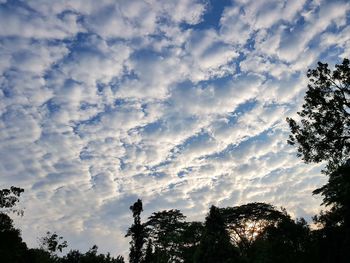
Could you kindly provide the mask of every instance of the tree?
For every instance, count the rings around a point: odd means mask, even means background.
[[[0,211],[0,213],[16,212],[19,214],[23,215],[23,211],[22,210],[14,209],[13,207],[19,202],[19,198],[20,196],[24,191],[24,189],[12,186],[11,185],[10,189],[1,189],[0,192],[0,209],[2,209],[2,211]]]
[[[201,239],[204,231],[204,224],[201,222],[185,222],[184,229],[181,239],[181,249],[180,247],[181,254],[181,258],[182,258],[184,263],[192,263],[193,261],[193,257],[200,244]]]
[[[275,209],[272,205],[263,203],[251,203],[243,205],[234,207],[221,208],[221,213],[225,221],[225,225],[230,234],[231,239],[234,244],[240,249],[242,255],[246,255],[249,249],[257,237],[268,227],[275,226],[280,222],[285,220],[289,218],[287,214],[282,212]]]
[[[154,256],[153,251],[153,247],[151,239],[148,239],[147,245],[145,253],[145,255],[143,263],[152,263],[153,261]]]
[[[141,223],[141,219],[140,215],[143,210],[142,203],[142,202],[139,198],[130,208],[133,214],[134,222],[127,232],[126,237],[131,236],[132,240],[130,241],[130,245],[129,262],[132,263],[139,263],[143,261],[143,245],[145,244],[147,237],[145,226]]]
[[[157,262],[182,262],[180,249],[182,241],[182,236],[184,231],[185,223],[184,221],[185,217],[180,211],[176,209],[172,209],[154,213],[150,216],[145,224],[148,230],[149,236],[155,249],[157,260]]]
[[[124,263],[124,259],[121,255],[116,258],[111,257],[109,253],[105,254],[107,255],[102,254],[98,254],[98,248],[95,244],[86,253],[82,253],[78,250],[72,250],[68,253],[64,257],[60,259],[59,263]]]
[[[327,166],[324,172],[329,176],[328,183],[320,188],[316,189],[313,193],[323,195],[323,204],[329,207],[329,211],[323,212],[314,218],[315,222],[320,224],[322,228],[314,231],[314,235],[322,262],[346,262],[350,255],[349,251],[350,243],[350,167],[349,169],[350,158],[350,63],[348,59],[344,59],[342,64],[336,65],[333,71],[329,69],[327,64],[319,62],[317,69],[310,69],[307,75],[309,79],[308,89],[302,111],[297,113],[301,118],[300,124],[289,118],[287,119],[292,133],[288,142],[293,145],[298,143],[298,154],[306,163],[313,162],[327,161]]]
[[[53,254],[59,251],[59,252],[63,252],[61,251],[68,246],[67,241],[63,240],[63,237],[58,235],[56,232],[52,233],[49,230],[44,238],[43,236],[40,240],[39,239],[41,249],[42,249],[49,252],[49,253]]]
[[[13,220],[6,214],[0,212],[0,262],[10,262],[14,263],[25,262],[24,257],[25,251],[26,253],[27,248],[26,244],[22,241],[21,234],[19,229],[14,228],[13,224]]]
[[[21,234],[19,229],[14,228],[13,224],[13,220],[9,217],[7,213],[12,212],[16,212],[23,215],[23,210],[13,209],[19,201],[19,197],[24,190],[20,188],[14,187],[13,186],[9,189],[4,189],[0,190],[0,249],[0,258],[2,262],[25,262],[24,255],[27,249],[26,244],[22,241]]]
[[[239,258],[238,252],[236,248],[232,245],[230,241],[230,237],[225,227],[225,223],[218,207],[212,206],[206,218],[204,230],[201,240],[194,257],[194,262],[203,263],[223,263],[238,262]]]
[[[306,163],[328,161],[327,169],[330,171],[342,164],[349,158],[350,148],[350,73],[349,60],[345,58],[341,64],[335,66],[335,70],[331,71],[326,63],[318,62],[318,67],[315,69],[309,69],[307,75],[309,79],[308,89],[304,98],[305,102],[302,106],[302,111],[297,113],[302,119],[298,124],[293,118],[287,118],[290,127],[291,133],[288,143],[292,145],[298,144],[298,154]]]
[[[349,246],[350,248],[350,160],[347,163],[339,167],[329,175],[328,183],[320,188],[316,189],[313,193],[323,195],[323,202],[322,204],[330,208],[326,211],[323,211],[318,215],[314,217],[314,221],[322,227],[316,233],[319,250],[318,254],[322,255],[322,257],[328,260],[323,262],[347,262],[350,255]]]
[[[56,256],[52,256],[49,252],[39,248],[30,248],[32,249],[28,249],[25,256],[25,262],[28,263],[55,263],[57,262],[57,258],[54,257]]]
[[[325,185],[313,191],[313,194],[321,194],[323,197],[323,205],[330,207],[330,211],[323,213],[319,216],[315,218],[317,222],[321,223],[328,226],[344,226],[350,229],[350,159],[347,163],[341,166],[331,173],[329,175],[328,183]]]
[[[304,219],[300,219],[296,221],[292,220],[288,215],[283,220],[274,225],[267,226],[262,232],[261,231],[253,243],[248,252],[249,262],[286,262],[284,263],[310,262],[310,255],[311,253],[310,248],[311,246],[310,231],[309,227]],[[312,260],[311,262],[318,262]]]

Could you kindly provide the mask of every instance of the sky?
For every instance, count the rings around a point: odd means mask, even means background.
[[[26,189],[20,204],[25,215],[14,219],[29,247],[38,246],[37,239],[49,231],[55,231],[68,241],[69,247],[85,251],[96,243],[102,252],[127,255],[129,239],[123,237],[133,221],[128,207],[141,197],[144,207],[143,220],[153,212],[173,208],[179,209],[191,220],[203,220],[210,206],[234,206],[257,201],[285,207],[293,217],[304,217],[308,220],[319,211],[321,199],[311,195],[312,191],[326,182],[325,176],[320,173],[321,164],[304,164],[296,156],[296,149],[286,143],[290,131],[284,118],[295,117],[302,104],[307,85],[306,71],[321,61],[334,65],[350,55],[350,5],[349,1],[317,0],[234,0],[98,0],[0,0],[0,189],[14,185]]]

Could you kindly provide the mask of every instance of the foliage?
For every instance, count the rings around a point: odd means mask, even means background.
[[[16,212],[19,214],[23,215],[23,211],[22,210],[14,209],[13,207],[19,202],[19,198],[20,196],[24,191],[24,189],[12,186],[10,189],[1,189],[0,192],[0,209],[2,209],[1,213],[12,212]]]
[[[19,197],[24,190],[17,187],[12,187],[9,189],[4,189],[0,190],[0,208],[5,208],[0,214],[0,262],[3,263],[124,263],[124,259],[121,255],[116,258],[111,257],[109,253],[105,254],[97,254],[97,246],[93,246],[89,251],[84,254],[77,250],[71,250],[68,254],[63,257],[58,257],[54,252],[62,252],[63,249],[67,247],[67,242],[63,240],[63,237],[59,236],[54,232],[47,232],[46,236],[40,239],[41,248],[34,248],[28,249],[26,243],[22,241],[21,231],[13,226],[13,221],[7,213],[10,211],[19,211],[14,208],[19,201]]]
[[[26,244],[22,241],[21,234],[20,230],[14,228],[13,224],[13,220],[6,214],[0,212],[0,256],[1,262],[9,262],[14,263],[21,262],[25,262],[24,257],[25,252],[27,248]]]
[[[185,223],[184,221],[185,217],[179,210],[172,209],[154,213],[150,216],[145,224],[149,237],[152,242],[149,244],[153,244],[154,249],[159,262],[181,262],[181,253],[180,249],[182,236],[184,231]]]
[[[327,64],[319,62],[317,68],[308,71],[309,83],[302,111],[298,113],[301,118],[301,125],[292,119],[287,119],[291,128],[290,144],[298,144],[298,148],[299,156],[303,158],[305,162],[314,162],[327,161],[327,168],[324,172],[329,176],[327,184],[315,190],[312,194],[321,194],[323,197],[323,205],[327,206],[330,210],[324,211],[314,217],[314,221],[319,224],[320,228],[312,233],[314,241],[316,254],[321,255],[318,259],[322,262],[346,262],[350,255],[349,249],[350,245],[350,127],[350,63],[348,59],[344,59],[342,64],[336,65],[333,71],[329,69]]]
[[[6,262],[24,262],[24,254],[27,249],[26,244],[22,241],[21,234],[19,229],[14,228],[13,224],[13,220],[9,217],[8,212],[17,212],[22,215],[24,211],[15,209],[14,208],[19,201],[19,197],[24,190],[20,188],[12,186],[10,189],[0,189],[0,209],[3,209],[0,212],[0,257],[1,261]]]
[[[225,227],[224,219],[221,214],[219,208],[212,206],[207,217],[206,218],[204,230],[199,246],[195,254],[194,262],[203,263],[223,263],[236,262],[239,258],[237,249],[231,244],[230,240],[230,236]]]
[[[245,254],[250,247],[253,243],[258,235],[264,231],[267,227],[276,225],[278,223],[286,219],[287,216],[283,213],[277,210],[271,205],[263,203],[249,203],[249,204],[233,207],[229,207],[221,209],[221,212],[225,221],[226,226],[230,234],[231,239],[234,244],[239,247],[242,254]]]
[[[129,228],[127,232],[126,237],[131,236],[132,240],[130,241],[130,245],[129,262],[132,263],[138,263],[142,262],[144,258],[143,247],[147,239],[146,229],[144,225],[142,224],[141,223],[141,217],[140,217],[142,210],[143,212],[142,202],[139,198],[130,208],[133,214],[134,221],[133,225]]]
[[[46,234],[46,236],[41,238],[40,241],[40,246],[43,250],[47,251],[52,254],[58,252],[62,252],[62,250],[68,246],[67,241],[63,240],[63,238],[62,236],[58,236],[55,232],[53,233],[52,234],[49,230]]]
[[[322,215],[316,217],[316,221],[324,224],[329,226],[341,225],[339,226],[345,225],[350,228],[350,160],[348,162],[334,171],[335,172],[330,173],[328,183],[320,188],[316,189],[313,193],[316,194],[320,194],[324,197],[323,200],[323,204],[331,207],[329,212],[320,214]]]
[[[264,262],[288,262],[292,263],[305,262],[309,261],[310,250],[311,244],[310,231],[309,227],[304,219],[300,219],[296,221],[291,220],[289,217],[285,217],[282,221],[280,221],[275,225],[272,224],[268,226],[259,234],[247,253],[249,257],[249,262],[261,262],[263,258]]]
[[[99,248],[95,245],[84,254],[77,250],[72,250],[66,255],[62,258],[60,262],[63,263],[124,263],[124,259],[122,256],[118,256],[116,259],[110,256],[109,252],[106,255],[97,253],[98,249]]]
[[[204,232],[204,224],[201,222],[185,222],[184,230],[182,234],[181,241],[181,257],[185,263],[193,262],[195,253],[199,248],[200,242],[202,238],[202,236]]]
[[[342,64],[336,65],[334,72],[328,68],[328,64],[319,62],[317,69],[310,69],[307,74],[309,79],[308,90],[306,93],[302,111],[297,113],[301,118],[300,124],[291,118],[287,118],[291,132],[290,138],[288,142],[292,145],[297,144],[299,156],[306,162],[314,162],[327,161],[329,171],[341,164],[349,158],[350,148],[350,75],[349,59],[344,59]]]

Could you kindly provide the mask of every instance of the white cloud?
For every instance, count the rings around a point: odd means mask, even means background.
[[[22,37],[42,39],[59,39],[71,37],[80,32],[84,31],[82,27],[77,23],[78,16],[72,13],[64,15],[60,18],[56,16],[47,16],[44,14],[34,14],[30,12],[30,10],[20,6],[14,6],[9,4],[7,8],[0,8],[0,24],[7,25],[0,28],[0,36],[7,37]]]
[[[324,182],[319,172],[320,165],[304,165],[295,156],[295,150],[286,144],[288,133],[285,116],[294,116],[301,104],[307,83],[305,71],[323,57],[330,57],[334,64],[336,58],[349,54],[348,25],[349,4],[344,1],[234,1],[226,6],[220,17],[212,17],[218,23],[206,24],[204,13],[209,11],[205,1],[184,0],[178,1],[135,0],[131,1],[30,1],[0,2],[0,16],[3,26],[0,30],[0,182],[5,187],[16,185],[26,188],[23,204],[26,208],[25,216],[16,220],[30,246],[36,246],[36,238],[48,230],[57,231],[67,239],[72,247],[86,250],[96,242],[104,252],[127,253],[128,240],[123,237],[127,228],[131,223],[130,204],[140,197],[144,200],[145,216],[156,210],[174,208],[180,209],[192,220],[202,220],[210,205],[231,206],[252,201],[271,202],[277,206],[283,205],[296,216],[316,214],[321,199],[311,199],[311,191]]]

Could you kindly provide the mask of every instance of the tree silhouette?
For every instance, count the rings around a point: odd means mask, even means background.
[[[45,234],[47,235],[43,237],[38,241],[40,242],[40,246],[43,250],[47,251],[52,254],[53,254],[59,251],[59,252],[63,252],[61,251],[68,246],[67,241],[63,240],[63,237],[58,235],[56,232],[52,233],[49,231]]]
[[[34,248],[28,249],[26,243],[22,241],[21,231],[13,226],[13,221],[8,214],[11,212],[16,212],[22,216],[23,211],[15,208],[19,200],[20,195],[25,191],[20,188],[12,186],[10,189],[4,189],[0,190],[0,262],[3,263],[124,263],[124,259],[121,255],[114,259],[108,252],[106,255],[102,254],[97,254],[97,246],[94,246],[84,254],[77,250],[72,250],[66,255],[62,257],[57,256],[55,253],[59,251],[61,252],[67,246],[67,242],[55,233],[47,232],[46,236],[40,239],[41,244],[41,248]],[[139,209],[136,205],[135,210]],[[141,211],[142,209],[142,202],[141,204]]]
[[[249,204],[233,207],[222,208],[221,211],[223,218],[224,218],[226,227],[230,234],[231,240],[236,246],[240,248],[241,254],[245,255],[255,240],[268,226],[273,226],[289,217],[282,212],[277,210],[271,205],[263,203],[249,203]]]
[[[12,262],[14,263],[25,262],[24,257],[27,248],[26,244],[22,241],[21,234],[19,229],[14,228],[13,224],[13,220],[6,214],[0,212],[0,262]]]
[[[309,227],[304,219],[300,219],[296,221],[292,220],[288,215],[283,220],[278,222],[276,225],[272,224],[266,227],[256,238],[249,249],[247,254],[250,262],[261,262],[263,258],[265,262],[283,262],[287,263],[310,262],[311,257],[311,232]],[[312,260],[311,262],[318,262]]]
[[[318,236],[319,253],[329,260],[324,262],[347,262],[348,258],[350,258],[350,253],[349,249],[350,245],[350,160],[347,163],[339,167],[329,175],[328,183],[320,188],[316,189],[313,194],[323,194],[323,204],[330,209],[326,211],[321,211],[320,215],[314,216],[314,221],[323,227],[314,233]]]
[[[150,216],[145,224],[148,230],[149,236],[152,240],[152,243],[154,247],[156,254],[157,261],[162,262],[182,262],[180,249],[185,225],[184,221],[185,217],[179,210],[173,209],[154,213]]]
[[[350,218],[349,214],[350,208],[350,170],[349,168],[350,158],[350,73],[349,60],[345,58],[341,64],[335,66],[335,70],[331,71],[326,64],[319,62],[317,69],[310,69],[308,72],[309,83],[302,111],[298,113],[301,118],[299,125],[295,120],[287,118],[292,133],[288,142],[293,145],[298,143],[298,152],[300,157],[306,162],[314,162],[327,161],[327,166],[324,172],[329,176],[327,184],[315,190],[312,194],[321,194],[323,197],[323,204],[329,207],[329,210],[314,217],[315,222],[320,224],[322,228],[316,230],[313,234],[320,259],[324,262],[346,262],[350,256],[349,250],[350,244]]]
[[[23,215],[23,210],[15,209],[14,208],[19,201],[20,194],[21,195],[24,191],[24,189],[12,186],[11,185],[10,189],[1,189],[0,192],[0,213],[16,212],[21,215]]]
[[[332,225],[345,226],[350,229],[350,159],[346,164],[342,165],[333,172],[329,174],[329,179],[327,184],[313,191],[314,194],[320,194],[324,197],[322,205],[323,204],[330,207],[330,211],[326,213],[320,214],[322,216],[316,217],[316,221],[325,225],[331,226]]]
[[[132,263],[138,263],[142,262],[143,258],[143,245],[145,244],[147,237],[147,235],[145,227],[141,222],[141,217],[140,217],[142,210],[143,212],[142,202],[139,198],[130,208],[133,214],[134,222],[127,232],[126,237],[131,236],[132,240],[130,241],[130,245],[129,262]]]
[[[201,222],[185,222],[184,230],[182,234],[181,243],[181,259],[182,257],[184,263],[191,263],[193,262],[195,253],[198,248],[199,247],[203,232],[204,232],[204,224]]]
[[[72,250],[68,253],[63,258],[58,261],[61,263],[124,263],[124,259],[121,255],[116,258],[112,258],[108,252],[106,255],[102,254],[98,254],[98,246],[94,245],[85,253],[81,253],[80,251],[76,250]]]
[[[13,186],[9,189],[4,189],[0,190],[0,249],[0,258],[2,262],[24,262],[24,255],[27,249],[26,244],[22,241],[21,234],[19,229],[14,228],[13,224],[13,220],[9,217],[7,213],[12,212],[16,212],[23,215],[23,210],[13,209],[19,201],[19,197],[24,190],[20,188],[14,187]]]
[[[230,243],[230,237],[225,227],[225,223],[223,218],[220,212],[220,209],[214,206],[211,206],[208,216],[206,218],[204,230],[199,246],[195,254],[194,258],[194,262],[199,263],[222,263],[237,262],[239,259],[238,250]]]
[[[328,68],[328,64],[319,62],[317,69],[309,69],[307,75],[309,79],[308,89],[304,98],[305,100],[302,111],[297,114],[302,118],[299,123],[290,118],[286,118],[290,126],[291,134],[288,143],[292,145],[298,144],[298,155],[306,162],[319,162],[324,160],[328,162],[327,169],[332,170],[342,164],[349,158],[350,146],[350,74],[349,59],[344,59],[342,64],[336,65],[334,72]]]
[[[147,243],[146,252],[145,250],[145,255],[143,263],[151,263],[155,260],[154,259],[153,247],[151,239],[148,239]]]

